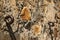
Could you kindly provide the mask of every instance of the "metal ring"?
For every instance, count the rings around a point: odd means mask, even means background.
[[[9,15],[5,17],[4,21],[8,24],[12,24],[14,22],[14,18]],[[10,17],[11,20],[7,22],[7,21]]]

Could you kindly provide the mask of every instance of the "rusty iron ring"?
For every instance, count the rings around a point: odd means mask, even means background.
[[[5,17],[4,20],[7,24],[12,24],[14,22],[14,18],[9,15]],[[7,22],[7,21],[10,17],[11,20]]]

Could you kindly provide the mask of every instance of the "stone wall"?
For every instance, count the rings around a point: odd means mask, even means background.
[[[60,0],[0,0],[0,40],[60,40]]]

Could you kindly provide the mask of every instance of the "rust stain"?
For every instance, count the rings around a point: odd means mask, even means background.
[[[31,15],[30,10],[26,7],[25,6],[22,10],[21,15],[22,20],[27,20],[27,21],[31,19]]]

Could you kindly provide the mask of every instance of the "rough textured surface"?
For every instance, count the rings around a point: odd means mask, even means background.
[[[60,0],[0,0],[0,40],[60,40]]]

